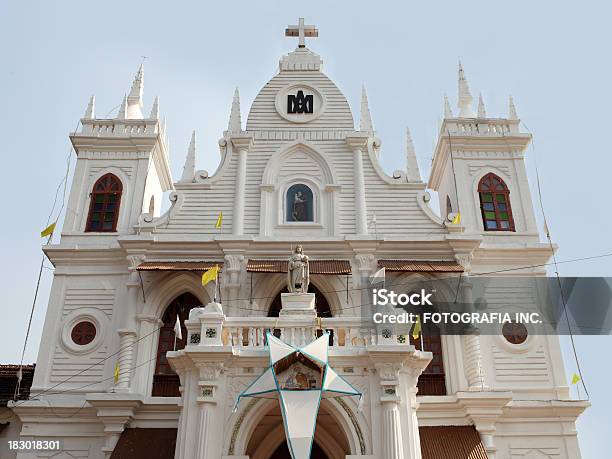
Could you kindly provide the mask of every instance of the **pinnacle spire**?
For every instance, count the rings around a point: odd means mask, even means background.
[[[361,101],[360,122],[360,131],[365,132],[372,134],[374,133],[374,129],[369,107],[368,99],[366,89],[364,84],[362,87]]]
[[[406,159],[407,177],[409,182],[421,182],[422,180],[419,168],[415,150],[413,142],[409,128],[406,128]]]
[[[458,79],[458,106],[460,110],[459,117],[464,118],[469,118],[474,116],[473,110],[471,105],[473,100],[465,74],[463,67],[459,60]]]
[[[477,115],[478,118],[486,118],[486,110],[482,93],[480,93],[479,96]]]
[[[83,117],[85,119],[94,119],[95,117],[95,97],[96,96],[92,95],[89,100],[89,102],[87,108]]]
[[[450,106],[449,100],[447,95],[445,93],[444,98],[444,118],[453,118],[453,115],[452,110]]]
[[[241,126],[241,119],[239,89],[236,87],[233,98],[228,126],[228,131],[231,133],[239,133],[242,131]]]
[[[196,144],[196,134],[195,129],[192,133],[187,155],[184,166],[181,178],[181,182],[193,182],[195,175],[195,166]]]
[[[160,97],[156,96],[150,113],[149,118],[152,119],[159,119],[159,98]]]
[[[142,100],[144,84],[144,65],[141,64],[133,81],[132,86],[127,98],[128,106],[127,104],[128,118],[131,119],[136,119],[143,118],[142,109],[143,104]]]
[[[517,120],[518,118],[517,112],[516,109],[513,98],[512,96],[509,96],[509,110],[508,119],[513,120]]]
[[[128,112],[127,108],[128,106],[128,102],[127,95],[124,95],[122,102],[117,115],[117,119],[127,119],[128,117]]]

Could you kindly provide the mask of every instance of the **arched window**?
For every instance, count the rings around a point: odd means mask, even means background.
[[[510,193],[508,187],[502,179],[493,173],[489,173],[481,179],[478,186],[481,208],[481,212],[485,231],[514,231],[515,229],[511,209],[509,195]]]
[[[115,232],[118,218],[122,191],[122,185],[120,180],[114,175],[109,173],[97,180],[90,195],[90,206],[85,232]]]
[[[286,215],[285,220],[288,222],[314,222],[314,209],[313,192],[309,187],[303,184],[295,184],[288,189],[286,195]]]
[[[193,295],[188,292],[177,297],[166,309],[162,318],[163,324],[159,331],[159,335],[157,351],[157,357],[153,381],[152,396],[180,396],[179,390],[180,382],[179,378],[170,365],[166,357],[166,352],[184,348],[187,340],[187,331],[183,321],[188,320],[189,312],[192,308],[200,305],[200,301]],[[175,346],[175,334],[174,329],[176,322],[177,314],[181,323],[182,335],[182,339],[176,341],[176,349]]]

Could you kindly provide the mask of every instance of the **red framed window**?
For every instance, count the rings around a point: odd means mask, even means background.
[[[74,343],[78,345],[86,345],[90,343],[95,339],[96,333],[96,328],[94,324],[88,321],[81,321],[74,326],[71,332],[71,338]]]
[[[483,223],[485,231],[515,231],[515,228],[510,203],[509,195],[510,193],[508,187],[502,179],[493,173],[489,173],[480,180],[478,187]]]
[[[524,343],[527,339],[528,335],[528,331],[524,324],[508,322],[503,325],[502,329],[502,333],[504,337],[509,343],[514,344],[520,344]]]
[[[85,232],[115,232],[117,224],[119,212],[122,190],[122,185],[120,180],[114,175],[109,173],[97,180],[90,195],[90,206],[86,228]]]

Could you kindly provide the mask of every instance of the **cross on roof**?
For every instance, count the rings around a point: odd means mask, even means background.
[[[299,22],[298,25],[291,25],[286,28],[285,32],[285,36],[290,37],[299,37],[299,41],[298,48],[305,48],[305,37],[318,37],[318,29],[313,25],[304,25],[304,18],[299,18]]]

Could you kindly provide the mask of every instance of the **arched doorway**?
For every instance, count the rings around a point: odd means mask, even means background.
[[[277,448],[275,452],[271,455],[269,459],[291,459],[291,457],[286,440]],[[310,459],[329,459],[328,457],[319,445],[315,442],[313,446],[311,454]]]
[[[267,411],[250,434],[245,453],[252,459],[291,459],[287,445],[283,421],[278,401],[265,406]],[[333,413],[333,409],[329,404],[329,400],[323,400],[318,411],[314,440],[312,450],[311,459],[344,459],[346,455],[352,454],[346,433]]]
[[[179,397],[180,395],[179,389],[180,381],[178,376],[171,367],[166,358],[166,352],[169,351],[182,349],[186,346],[187,332],[184,322],[188,319],[189,311],[193,308],[201,305],[200,300],[190,293],[184,293],[173,300],[166,309],[162,318],[163,324],[160,329],[159,333],[155,371],[153,379],[152,396]],[[181,323],[182,335],[182,339],[176,341],[176,349],[175,346],[175,334],[174,329],[177,317],[177,314]]]
[[[315,308],[319,317],[331,317],[332,315],[328,301],[322,292],[314,285],[310,282],[308,290],[308,293],[315,293]],[[268,312],[268,317],[278,317],[282,307],[281,298],[281,293],[288,293],[287,287],[284,287],[276,296],[270,305]]]

